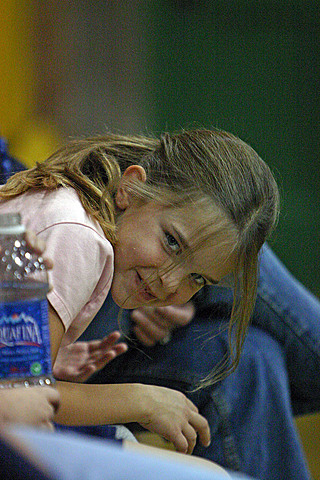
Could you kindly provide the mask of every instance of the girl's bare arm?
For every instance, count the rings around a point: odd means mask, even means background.
[[[156,386],[139,384],[113,384],[103,385],[62,382],[58,381],[57,384],[61,397],[60,407],[55,419],[58,423],[69,425],[84,425],[126,423],[137,422],[147,429],[157,433],[173,443],[178,451],[190,454],[193,450],[198,436],[201,442],[205,445],[210,444],[210,433],[208,424],[205,418],[200,415],[195,405],[182,393],[174,390]],[[50,322],[53,362],[56,356],[64,332],[64,328],[56,312],[50,306]]]

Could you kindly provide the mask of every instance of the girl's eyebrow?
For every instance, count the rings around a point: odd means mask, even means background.
[[[176,227],[172,227],[173,229],[174,234],[178,237],[178,239],[182,246],[186,249],[190,248],[188,243],[186,239],[182,233],[178,231]],[[217,285],[219,282],[206,275],[203,275],[203,276],[209,283],[213,285]]]

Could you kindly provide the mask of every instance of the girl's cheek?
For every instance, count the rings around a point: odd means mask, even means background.
[[[184,304],[188,302],[198,290],[193,290],[195,289],[190,288],[190,286],[183,286],[185,287],[180,286],[173,299],[173,300],[175,304]]]
[[[168,257],[167,255],[162,249],[150,246],[151,247],[145,246],[148,247],[144,249],[144,255],[140,255],[140,257],[145,259],[149,264],[151,266],[158,268],[167,264],[168,262]]]

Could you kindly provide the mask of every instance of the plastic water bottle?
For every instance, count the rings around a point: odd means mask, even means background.
[[[48,310],[48,305],[46,297],[48,290],[48,278],[46,268],[41,258],[26,244],[25,235],[25,228],[21,223],[20,214],[15,213],[0,215],[0,355],[0,388],[6,388],[24,386],[51,385],[55,382],[52,374]]]

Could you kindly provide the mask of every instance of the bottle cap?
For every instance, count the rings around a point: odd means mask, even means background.
[[[23,224],[21,224],[21,215],[18,213],[7,213],[5,214],[0,214],[0,234],[15,234],[17,235],[25,232],[25,228]]]

